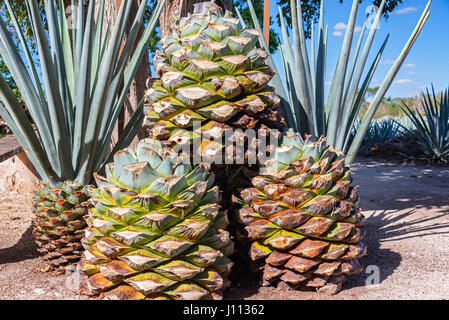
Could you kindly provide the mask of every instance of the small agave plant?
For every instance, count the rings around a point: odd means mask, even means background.
[[[123,1],[114,26],[109,25],[103,33],[104,0],[100,1],[96,18],[94,13],[97,1],[89,1],[86,15],[84,11],[84,1],[80,1],[75,19],[69,23],[62,1],[44,0],[46,19],[41,16],[38,1],[32,0],[25,1],[32,28],[38,59],[33,56],[29,39],[25,39],[9,0],[4,0],[13,23],[13,30],[18,37],[20,49],[16,45],[5,21],[0,18],[0,54],[11,73],[34,122],[35,128],[28,118],[23,108],[4,79],[0,74],[0,114],[17,138],[42,179],[36,190],[34,201],[34,234],[41,251],[45,253],[51,265],[57,267],[79,259],[81,252],[81,237],[86,224],[83,218],[87,214],[86,202],[88,196],[85,186],[93,181],[93,172],[99,171],[109,159],[107,152],[112,133],[134,77],[165,2],[159,2],[141,38],[138,38],[138,31],[143,26],[146,1],[141,5],[125,40],[125,29],[130,19],[131,1]],[[132,117],[111,153],[125,147],[132,141],[144,118],[141,103]]]
[[[324,95],[327,42],[327,33],[324,27],[323,0],[321,4],[317,43],[313,37],[309,55],[304,31],[300,1],[291,0],[292,30],[289,34],[280,10],[283,41],[281,47],[286,78],[283,82],[277,74],[270,83],[282,99],[283,109],[289,125],[296,133],[288,132],[284,135],[282,143],[274,153],[274,157],[261,165],[264,171],[250,177],[251,187],[241,190],[238,194],[240,210],[235,214],[246,232],[246,239],[251,245],[249,254],[254,266],[262,270],[262,283],[297,289],[315,289],[320,292],[333,294],[339,291],[347,275],[363,270],[358,261],[366,252],[366,248],[361,241],[364,236],[363,217],[358,206],[357,187],[351,185],[351,164],[367,131],[374,114],[429,17],[430,0],[415,29],[377,92],[350,145],[351,130],[356,119],[364,96],[380,60],[388,39],[384,41],[363,80],[363,75],[373,41],[386,1],[382,2],[363,46],[363,38],[367,29],[367,19],[350,59],[359,0],[353,2],[341,51],[335,71],[327,102]],[[253,24],[261,32],[252,3],[248,0],[248,5],[253,17]],[[271,55],[267,60],[272,69],[277,70]],[[268,49],[264,39],[260,38],[261,46]]]
[[[439,99],[432,85],[432,95],[427,88],[427,93],[423,95],[422,106],[424,113],[416,112],[416,113],[404,103],[402,109],[406,114],[416,130],[410,130],[407,126],[399,125],[407,131],[416,137],[420,146],[427,155],[434,160],[447,162],[449,159],[449,89],[442,92]]]
[[[365,142],[369,144],[369,146],[374,146],[382,144],[386,142],[403,134],[404,132],[403,128],[393,119],[386,117],[388,118],[384,118],[372,121],[365,137]]]

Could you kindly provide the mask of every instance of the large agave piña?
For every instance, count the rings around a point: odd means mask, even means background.
[[[360,241],[363,234],[361,227],[362,220],[356,202],[356,188],[350,186],[350,171],[348,167],[352,162],[368,129],[374,114],[429,17],[429,2],[411,36],[377,92],[352,141],[350,141],[351,131],[367,89],[377,67],[386,44],[385,40],[360,87],[360,82],[385,3],[382,0],[362,50],[362,43],[367,23],[363,27],[360,37],[349,62],[359,1],[354,0],[338,62],[330,90],[327,105],[324,100],[326,54],[327,50],[327,33],[324,28],[323,0],[321,4],[317,49],[312,36],[311,57],[306,45],[300,1],[291,0],[293,33],[290,37],[280,10],[283,41],[282,50],[287,90],[278,76],[273,78],[273,86],[282,99],[282,104],[289,126],[298,133],[292,140],[288,135],[284,137],[285,144],[275,152],[274,165],[262,164],[269,170],[259,175],[251,174],[251,188],[238,191],[239,203],[244,206],[237,214],[246,231],[247,239],[252,243],[250,256],[264,270],[263,277],[265,284],[282,283],[295,288],[309,287],[332,294],[339,290],[345,274],[360,271],[356,258],[364,254],[364,246]],[[256,29],[260,29],[252,3],[247,0]],[[268,62],[272,68],[276,69],[273,59],[269,57]],[[261,46],[267,48],[264,38],[260,38]]]
[[[285,124],[280,111],[280,99],[268,85],[273,76],[272,69],[264,63],[268,53],[257,47],[259,34],[256,30],[242,27],[229,11],[223,14],[221,7],[212,2],[205,2],[195,5],[194,13],[181,19],[173,29],[173,34],[161,40],[162,51],[158,51],[154,59],[155,70],[159,78],[148,91],[147,95],[151,106],[147,116],[147,123],[152,136],[165,142],[170,145],[190,143],[202,138],[197,149],[193,150],[206,158],[215,152],[221,151],[222,144],[216,141],[222,138],[225,129],[241,129],[268,130],[274,128],[284,128]]]
[[[89,225],[83,244],[86,250],[81,263],[81,268],[87,276],[81,286],[82,292],[91,295],[101,294],[104,299],[221,299],[221,290],[229,284],[226,278],[233,263],[226,257],[233,252],[233,245],[228,232],[224,230],[227,225],[226,213],[219,210],[219,189],[213,186],[214,180],[203,164],[193,167],[189,163],[172,151],[163,149],[159,141],[149,139],[140,142],[136,151],[124,150],[117,152],[114,157],[114,162],[106,166],[106,178],[96,175],[98,189],[93,189],[93,200],[96,204],[88,220]]]
[[[325,138],[315,142],[308,137],[303,143],[298,133],[285,135],[282,145],[276,149],[273,159],[266,162],[261,168],[261,174],[253,176],[251,180],[253,187],[242,190],[239,197],[242,208],[237,212],[238,220],[245,226],[246,238],[251,242],[250,257],[263,271],[263,285],[286,284],[292,288],[315,288],[319,291],[331,294],[339,291],[346,275],[362,271],[357,259],[363,256],[366,251],[365,247],[360,241],[364,235],[361,227],[363,218],[358,207],[357,187],[351,187],[351,173],[344,163],[345,159],[341,152],[325,145]]]
[[[141,5],[133,21],[131,30],[124,42],[124,33],[129,17],[132,1],[123,1],[114,26],[108,26],[108,34],[103,33],[104,0],[100,1],[98,15],[94,16],[96,1],[89,1],[86,15],[84,11],[84,1],[80,1],[75,18],[68,22],[63,3],[50,0],[44,0],[46,19],[42,18],[38,1],[26,0],[27,10],[39,59],[34,59],[29,45],[31,39],[26,39],[18,23],[10,2],[5,2],[22,50],[18,49],[3,18],[0,19],[0,54],[11,73],[35,124],[35,130],[23,108],[2,76],[0,74],[0,116],[4,119],[19,141],[42,179],[38,186],[34,199],[34,233],[38,244],[52,265],[56,267],[80,258],[80,237],[85,225],[83,218],[87,212],[85,201],[88,197],[84,186],[92,182],[93,173],[101,169],[106,160],[107,152],[113,130],[131,84],[165,1],[159,3],[141,38],[137,38],[139,28],[144,24],[145,2]],[[143,118],[142,103],[130,120],[122,135],[116,143],[114,151],[127,146],[140,128]]]

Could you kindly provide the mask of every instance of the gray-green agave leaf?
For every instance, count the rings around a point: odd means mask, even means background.
[[[73,180],[81,184],[89,184],[95,172],[111,159],[106,157],[113,130],[122,109],[132,81],[142,60],[166,0],[159,0],[148,23],[144,26],[145,0],[141,4],[125,40],[125,30],[131,18],[130,13],[133,1],[122,1],[115,24],[103,28],[104,0],[99,1],[97,16],[95,8],[97,1],[88,1],[88,4],[78,6],[75,17],[68,20],[62,1],[44,0],[45,21],[40,12],[38,1],[25,0],[36,46],[37,60],[33,55],[29,43],[19,25],[10,1],[4,0],[13,24],[13,32],[18,35],[19,44],[18,48],[4,19],[0,17],[0,54],[12,75],[35,124],[35,129],[26,116],[23,108],[2,76],[0,74],[0,115],[10,127],[43,180],[54,183],[65,180]],[[140,127],[144,117],[142,100],[113,149],[111,154],[127,146],[133,139]],[[141,27],[144,27],[142,36],[138,36]],[[41,71],[40,77],[37,70]]]
[[[379,90],[370,105],[366,114],[363,118],[355,136],[351,141],[351,131],[356,120],[366,92],[376,70],[388,39],[388,35],[378,52],[367,73],[365,69],[386,0],[382,0],[373,20],[368,33],[367,29],[368,15],[355,46],[353,44],[359,0],[354,0],[351,9],[343,42],[329,92],[327,102],[325,102],[325,84],[327,45],[327,28],[324,24],[324,0],[321,3],[318,29],[317,33],[312,29],[312,36],[311,47],[307,47],[302,16],[301,1],[295,0],[290,0],[292,23],[291,31],[287,27],[281,9],[279,9],[282,39],[281,47],[282,63],[285,74],[284,83],[277,75],[273,78],[271,84],[282,99],[283,110],[289,127],[300,133],[303,138],[308,134],[318,137],[323,136],[327,137],[326,143],[339,150],[347,151],[346,163],[351,164],[368,129],[371,121],[376,111],[430,15],[429,8],[432,0],[429,1],[422,15],[404,48],[382,83]],[[260,31],[260,26],[251,0],[247,0],[255,27]],[[269,56],[267,62],[277,72],[273,58]],[[267,45],[261,36],[259,44],[267,49]],[[367,32],[366,41],[362,42]],[[317,39],[313,38],[317,34]]]

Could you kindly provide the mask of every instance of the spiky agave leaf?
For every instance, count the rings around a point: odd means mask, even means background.
[[[282,62],[286,77],[286,89],[281,81],[275,78],[272,84],[278,94],[285,100],[282,105],[290,127],[301,133],[303,137],[307,134],[311,134],[316,137],[327,136],[327,144],[341,150],[347,151],[347,165],[352,162],[365,135],[374,114],[417,38],[429,16],[430,0],[408,42],[385,78],[381,87],[372,102],[351,144],[348,145],[352,129],[355,122],[367,89],[376,70],[387,41],[388,37],[379,50],[368,72],[364,72],[375,34],[377,30],[382,12],[386,1],[382,0],[364,44],[362,46],[362,40],[365,34],[367,21],[366,19],[350,61],[355,24],[359,1],[354,0],[352,6],[340,54],[331,85],[327,103],[324,100],[326,55],[327,51],[327,29],[324,25],[324,1],[321,2],[317,41],[311,43],[317,47],[310,48],[311,56],[306,45],[300,1],[291,0],[292,22],[291,34],[285,25],[280,9],[281,19],[282,41],[281,48],[283,58]],[[254,24],[258,25],[257,19],[251,0],[247,0]],[[270,66],[276,71],[274,60],[268,59]],[[362,74],[366,74],[363,81]]]
[[[363,139],[364,134],[365,134],[374,115],[398,72],[422,30],[430,15],[429,10],[432,0],[429,1],[422,14],[415,28],[407,42],[396,61],[391,68],[372,101],[363,119],[359,130],[357,133],[353,142],[349,147],[347,153],[347,163],[350,164],[354,159]]]
[[[27,9],[32,27],[39,59],[33,59],[28,42],[18,24],[13,10],[8,0],[6,4],[21,46],[21,51],[17,48],[3,19],[0,19],[0,54],[8,67],[36,126],[36,133],[23,110],[4,79],[0,75],[0,94],[3,104],[0,105],[0,114],[7,122],[27,153],[31,161],[44,181],[56,184],[65,180],[73,180],[82,185],[91,183],[93,172],[98,171],[104,163],[106,153],[114,127],[135,74],[147,47],[148,40],[152,34],[165,1],[159,1],[141,39],[137,37],[139,30],[143,24],[146,2],[142,1],[125,42],[124,37],[125,28],[128,23],[132,1],[123,1],[114,26],[109,26],[110,41],[103,31],[104,0],[99,5],[98,16],[94,16],[96,1],[90,1],[85,16],[83,4],[78,7],[76,18],[68,20],[61,0],[58,8],[55,1],[45,0],[44,5],[47,18],[45,22],[48,28],[44,30],[44,21],[36,1],[26,0]],[[136,129],[143,120],[142,102],[117,143],[116,150],[123,148],[130,142],[136,133]],[[41,70],[42,75],[40,78],[36,70]]]

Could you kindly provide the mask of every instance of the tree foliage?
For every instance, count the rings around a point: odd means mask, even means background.
[[[301,0],[301,4],[303,17],[305,25],[304,28],[307,36],[309,39],[311,28],[312,22],[317,24],[319,13],[321,0]],[[290,0],[277,0],[277,4],[280,6],[288,25],[291,26]],[[387,0],[385,4],[383,12],[383,16],[387,19],[392,12],[393,12],[395,8],[403,2],[403,0]],[[378,7],[383,0],[359,0],[360,3],[370,3],[373,5]],[[329,1],[338,1],[341,3],[350,1],[348,0],[326,0]],[[277,19],[278,26],[280,24],[280,18],[278,14]],[[263,0],[258,0],[255,2],[263,2]]]
[[[3,76],[8,84],[13,90],[13,91],[16,95],[18,94],[17,87],[14,81],[12,76],[2,58],[0,56],[0,72]]]
[[[252,24],[252,20],[250,12],[246,0],[238,0],[234,2],[234,14],[236,17],[235,8],[236,8],[241,12],[242,17],[248,24]],[[254,8],[260,24],[262,27],[263,23],[264,5],[264,0],[253,0]],[[271,53],[274,53],[279,47],[279,40],[275,30],[271,27],[270,32],[269,45]],[[273,25],[273,16],[270,19],[270,26],[274,26]]]

